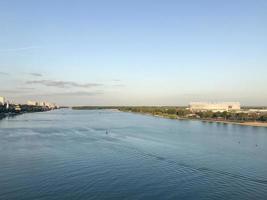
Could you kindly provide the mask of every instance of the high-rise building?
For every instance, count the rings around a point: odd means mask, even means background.
[[[6,109],[9,109],[9,101],[7,101],[6,104]]]

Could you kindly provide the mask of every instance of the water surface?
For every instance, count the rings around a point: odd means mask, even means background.
[[[92,111],[75,111],[67,109],[41,113],[24,114],[11,118],[6,118],[0,121],[0,199],[18,199],[22,200],[37,199],[190,199],[267,199],[267,128],[259,127],[250,127],[227,124],[212,123],[195,121],[181,121],[158,118],[150,116],[120,112],[112,110]]]

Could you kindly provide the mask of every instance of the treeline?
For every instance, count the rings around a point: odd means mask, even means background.
[[[184,112],[188,111],[185,109],[174,107],[170,107],[166,106],[162,107],[152,106],[144,106],[142,107],[120,107],[119,110],[124,111],[136,112],[152,114],[156,115],[165,114],[177,114],[178,109],[179,110],[183,110]]]
[[[26,112],[40,112],[49,110],[49,108],[45,107],[38,106],[24,105],[19,105],[19,110],[16,110],[17,105],[13,105],[11,104],[7,110],[6,106],[1,105],[0,108],[0,113],[9,113]]]
[[[209,112],[198,112],[197,111],[196,116],[199,116],[199,118],[208,119],[220,119],[232,121],[256,121],[267,122],[267,113],[245,113],[239,112],[241,113],[229,112],[214,112],[216,113],[211,112],[207,111]]]
[[[260,113],[252,112],[254,113],[230,112],[214,112],[210,111],[196,112],[191,112],[190,110],[183,107],[124,107],[118,109],[122,111],[132,112],[143,113],[162,116],[170,118],[188,118],[197,119],[218,120],[237,121],[237,122],[254,121],[267,122],[267,113]]]
[[[161,116],[173,119],[180,118],[197,119],[216,120],[220,120],[240,122],[252,121],[267,122],[267,113],[259,113],[255,112],[251,113],[241,112],[215,112],[209,111],[197,112],[193,112],[188,109],[185,107],[160,106],[105,106],[75,106],[77,107],[72,107],[72,109],[77,110],[87,110],[110,109],[117,109],[121,111],[140,113],[155,115]]]
[[[156,107],[149,107],[143,106],[145,107],[131,107],[121,108],[118,110],[130,112],[135,112],[140,113],[149,114],[157,116],[160,116],[172,119],[175,119],[183,117],[184,118],[190,114],[192,113],[185,107],[172,107],[168,106],[160,107],[154,106]]]
[[[18,105],[10,104],[8,108],[7,109],[6,105],[0,105],[0,120],[6,117],[7,116],[14,116],[18,114],[28,113],[37,112],[42,112],[50,110],[52,110],[47,107],[38,106],[26,105]]]

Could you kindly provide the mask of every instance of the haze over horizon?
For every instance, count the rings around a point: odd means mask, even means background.
[[[75,1],[32,1],[9,0],[0,2],[0,95],[16,102],[24,102],[28,100],[49,101],[64,105],[186,105],[191,101],[239,101],[243,105],[252,105],[267,106],[267,1],[261,0],[212,1],[205,0],[200,2],[196,0],[182,1],[169,0],[165,1],[139,0],[131,1],[113,0],[87,1],[83,0]]]

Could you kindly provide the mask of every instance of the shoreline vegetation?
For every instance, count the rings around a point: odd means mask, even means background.
[[[27,113],[42,112],[48,111],[52,110],[52,109],[45,106],[41,106],[25,105],[20,105],[10,104],[8,108],[7,109],[6,105],[0,105],[0,120],[1,120],[7,117],[13,117],[18,115]]]
[[[226,124],[232,124],[246,126],[263,127],[267,127],[267,113],[263,113],[253,112],[252,113],[246,112],[216,112],[208,111],[194,112],[190,111],[187,107],[174,107],[164,106],[160,107],[154,106],[130,107],[124,106],[120,107],[112,106],[78,106],[76,107],[72,107],[73,110],[87,110],[110,109],[116,109],[123,112],[127,112],[143,114],[170,119],[183,120],[196,120],[204,122],[210,122]],[[245,110],[249,109],[246,106]]]

